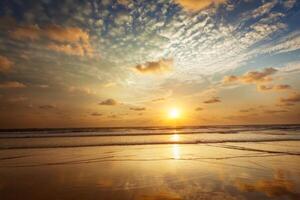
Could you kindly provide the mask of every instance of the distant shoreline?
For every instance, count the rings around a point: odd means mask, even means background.
[[[82,130],[86,131],[89,129],[93,130],[92,131],[97,129],[101,130],[110,129],[147,129],[151,130],[160,129],[172,129],[177,128],[175,129],[195,128],[208,128],[217,127],[221,128],[232,127],[270,127],[291,126],[300,126],[300,122],[295,124],[249,124],[241,125],[243,124],[237,125],[239,124],[231,125],[206,125],[176,126],[132,126],[124,127],[120,126],[102,127],[58,127],[48,128],[50,127],[42,128],[0,128],[0,132],[19,131],[31,131],[60,130],[71,130],[69,129],[78,130],[79,133]]]

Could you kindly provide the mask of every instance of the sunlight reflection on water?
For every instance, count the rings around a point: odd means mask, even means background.
[[[180,148],[178,144],[173,144],[172,148],[173,158],[173,159],[177,159],[175,160],[180,159]]]
[[[180,140],[180,136],[178,134],[174,134],[171,136],[171,140],[174,142],[178,142]]]

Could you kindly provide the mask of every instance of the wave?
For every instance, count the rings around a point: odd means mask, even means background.
[[[179,134],[183,135],[202,134],[236,134],[251,133],[273,135],[285,135],[296,134],[296,135],[300,133],[300,126],[296,125],[283,126],[275,125],[270,126],[216,126],[194,127],[164,127],[132,128],[82,128],[60,129],[31,129],[9,130],[0,129],[0,138],[40,138],[63,137],[90,137],[95,136],[99,137],[116,136],[129,136],[168,135]]]
[[[300,126],[296,125],[277,125],[273,126],[216,126],[194,127],[171,127],[125,128],[91,128],[69,129],[47,129],[21,130],[0,131],[0,149],[19,149],[42,148],[73,148],[77,147],[110,146],[148,145],[179,144],[205,144],[251,142],[264,142],[287,141],[300,141]],[[175,137],[172,135],[179,135]]]
[[[296,141],[300,141],[300,138],[266,138],[258,139],[252,138],[254,139],[234,139],[212,140],[206,140],[184,141],[179,141],[175,142],[169,141],[160,141],[138,142],[122,142],[100,143],[102,142],[96,143],[88,143],[80,144],[82,143],[72,144],[68,143],[54,144],[42,144],[20,145],[4,145],[0,146],[1,151],[2,150],[7,149],[34,149],[55,148],[68,148],[89,147],[93,147],[114,146],[129,146],[150,145],[165,145],[176,144],[180,145],[203,144],[212,144],[233,143],[249,143],[256,142],[254,143],[265,142],[275,142]]]
[[[44,134],[38,133],[40,134],[34,133],[13,134],[0,134],[0,138],[42,138],[61,137],[91,137],[95,136],[99,137],[118,136],[145,136],[154,135],[152,136],[159,135],[170,135],[179,134],[183,135],[200,134],[210,134],[208,133],[215,134],[232,134],[239,133],[247,131],[248,130],[241,131],[225,130],[223,130],[218,131],[189,131],[181,132],[183,131],[163,132],[91,132],[65,133],[57,133],[53,134],[53,133],[49,134],[49,133]]]

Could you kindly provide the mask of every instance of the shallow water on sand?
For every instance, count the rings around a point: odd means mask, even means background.
[[[72,144],[76,139],[76,145],[81,138],[85,144],[101,144],[101,139],[116,141],[105,137],[116,137],[111,135],[103,137],[87,136],[81,137],[35,137],[38,141],[32,142],[33,137],[9,138],[3,136],[0,140],[0,199],[69,199],[156,200],[184,199],[188,200],[199,199],[300,199],[300,141],[287,139],[268,140],[264,139],[253,141],[253,137],[246,134],[274,136],[298,135],[298,130],[260,130],[264,133],[238,132],[239,138],[232,138],[234,133],[224,133],[228,137],[218,138],[210,138],[210,142],[202,142],[194,143],[182,142],[183,138],[187,136],[194,138],[195,134],[186,134],[178,132],[172,134],[151,136],[156,139],[138,136],[143,142],[128,145],[124,144],[133,138],[125,136],[124,143],[118,145],[86,145],[82,147]],[[171,142],[152,144],[148,139],[157,140],[157,137],[165,137],[165,140]],[[211,134],[215,137],[225,135],[220,133],[200,133],[195,137],[202,137]],[[95,138],[100,141],[93,142]]]

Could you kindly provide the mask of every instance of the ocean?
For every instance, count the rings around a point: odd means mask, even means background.
[[[45,148],[68,147],[108,146],[117,145],[143,145],[166,144],[203,144],[207,143],[246,142],[260,142],[283,141],[300,141],[300,125],[249,125],[245,126],[205,126],[183,127],[147,127],[97,128],[84,128],[42,129],[15,129],[0,130],[0,149],[28,148]]]
[[[218,199],[300,199],[300,125],[250,125],[246,126],[209,126],[187,127],[91,128],[0,130],[0,199],[7,200],[22,199],[26,200],[53,199],[73,200],[92,199],[117,200],[183,200]]]

